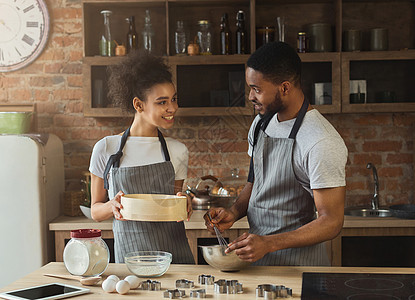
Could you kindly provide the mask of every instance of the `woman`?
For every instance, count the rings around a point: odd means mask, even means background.
[[[100,221],[115,217],[113,224],[115,261],[122,264],[126,253],[141,250],[158,250],[170,252],[173,256],[173,263],[192,264],[194,260],[187,241],[183,222],[154,222],[128,221],[123,218],[120,212],[121,205],[120,199],[123,194],[176,194],[181,195],[184,179],[187,175],[188,151],[185,145],[171,138],[164,138],[158,128],[169,129],[174,125],[174,116],[178,108],[176,92],[172,80],[172,76],[167,66],[160,57],[156,57],[146,52],[134,51],[120,63],[110,68],[109,87],[108,95],[114,104],[134,113],[133,124],[122,134],[105,137],[96,143],[93,150],[90,163],[92,200],[91,211],[94,220]],[[188,200],[188,218],[191,214],[191,206]]]

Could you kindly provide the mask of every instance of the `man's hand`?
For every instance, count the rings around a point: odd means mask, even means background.
[[[254,262],[260,259],[269,252],[273,252],[270,248],[270,244],[267,236],[262,236],[248,233],[244,233],[228,245],[230,246],[226,249],[226,253],[233,251],[237,254],[240,259],[250,262]]]
[[[219,230],[221,232],[230,228],[236,220],[236,216],[235,215],[231,210],[220,207],[218,208],[214,207],[216,208],[211,208],[204,216],[203,218],[205,219],[205,224],[207,228],[211,233],[215,233],[213,225],[214,223],[216,226]],[[211,215],[210,216],[212,220],[211,221],[208,215],[209,214]]]

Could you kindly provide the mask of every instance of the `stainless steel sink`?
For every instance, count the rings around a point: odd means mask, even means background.
[[[382,208],[376,209],[361,207],[347,207],[349,208],[345,208],[345,215],[353,216],[368,217],[392,217],[392,213],[389,209],[385,208],[385,209]]]

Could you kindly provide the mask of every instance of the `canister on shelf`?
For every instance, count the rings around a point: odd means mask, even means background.
[[[306,32],[298,32],[297,37],[297,52],[300,53],[304,53],[309,51],[308,48],[308,40]]]
[[[197,32],[197,39],[199,46],[201,55],[208,55],[212,54],[211,36],[210,27],[210,22],[207,20],[199,20],[198,22],[199,28]]]

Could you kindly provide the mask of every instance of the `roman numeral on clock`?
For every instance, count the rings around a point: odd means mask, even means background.
[[[0,61],[4,61],[4,53],[2,49],[0,47]]]
[[[35,7],[33,6],[35,5],[31,5],[27,7],[22,11],[25,13],[26,13]]]
[[[33,27],[35,28],[39,26],[39,22],[29,21],[26,22],[26,27]]]
[[[23,41],[25,42],[31,46],[33,45],[34,39],[25,34],[22,39],[22,41]]]

